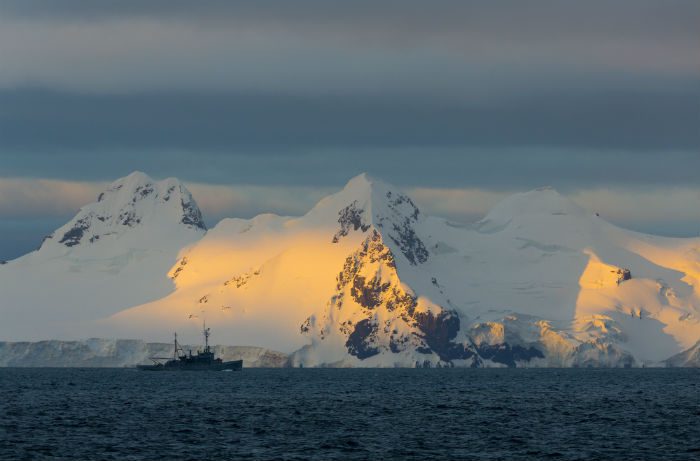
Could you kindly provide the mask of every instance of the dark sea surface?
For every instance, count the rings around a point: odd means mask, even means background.
[[[698,460],[700,456],[700,369],[381,369],[245,369],[240,372],[141,372],[131,369],[4,369],[0,370],[0,459],[495,459]]]

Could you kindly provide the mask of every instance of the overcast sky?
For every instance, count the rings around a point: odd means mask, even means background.
[[[30,250],[95,196],[104,184],[138,169],[158,179],[175,175],[191,187],[210,226],[223,216],[249,217],[260,212],[303,214],[318,199],[339,188],[353,175],[366,171],[406,189],[430,213],[465,221],[477,219],[506,194],[549,184],[622,226],[665,235],[696,236],[700,233],[700,30],[698,1],[411,1],[128,1],[3,1],[0,9],[0,259],[10,259]]]

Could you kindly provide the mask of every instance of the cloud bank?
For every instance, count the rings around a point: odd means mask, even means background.
[[[592,212],[596,212],[609,221],[634,228],[640,228],[640,222],[657,221],[672,224],[691,220],[700,221],[700,210],[697,206],[700,195],[700,187],[675,187],[659,189],[641,189],[637,190],[598,188],[577,190],[567,196]],[[304,186],[215,185],[189,182],[187,186],[192,193],[210,227],[223,218],[230,217],[250,218],[261,213],[271,213],[290,216],[301,216],[311,209],[320,199],[339,190],[335,188]],[[36,217],[70,219],[83,205],[93,202],[109,184],[101,182],[84,182],[26,178],[0,178],[0,216],[10,220]],[[465,223],[474,222],[486,215],[494,205],[511,193],[477,188],[464,189],[456,188],[410,187],[404,189],[427,214]]]
[[[551,0],[482,2],[439,0],[429,3],[407,0],[328,2],[319,0],[281,1],[166,0],[105,2],[78,0],[49,3],[37,0],[0,1],[0,184],[0,231],[5,242],[0,258],[28,247],[94,196],[95,182],[108,182],[138,169],[159,177],[175,176],[191,184],[211,222],[225,215],[251,216],[264,211],[300,215],[319,198],[362,171],[399,185],[431,210],[457,220],[474,220],[506,191],[522,191],[549,184],[619,224],[669,235],[697,235],[700,174],[700,107],[699,2],[688,0],[638,0],[567,2]]]

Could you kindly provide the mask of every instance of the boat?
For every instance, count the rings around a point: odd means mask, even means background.
[[[203,326],[203,331],[205,342],[204,350],[198,351],[193,355],[191,349],[187,355],[178,343],[177,338],[177,333],[175,333],[173,357],[149,357],[154,363],[147,365],[137,365],[137,369],[145,371],[234,371],[242,370],[242,360],[228,361],[224,362],[221,358],[216,358],[214,353],[208,343],[210,332],[210,328],[206,328],[205,322]]]

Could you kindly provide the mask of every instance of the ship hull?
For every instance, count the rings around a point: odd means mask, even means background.
[[[137,369],[144,371],[221,371],[226,370],[235,371],[242,370],[242,360],[236,360],[236,361],[205,363],[190,363],[179,361],[169,361],[164,364],[142,365],[137,365]]]

